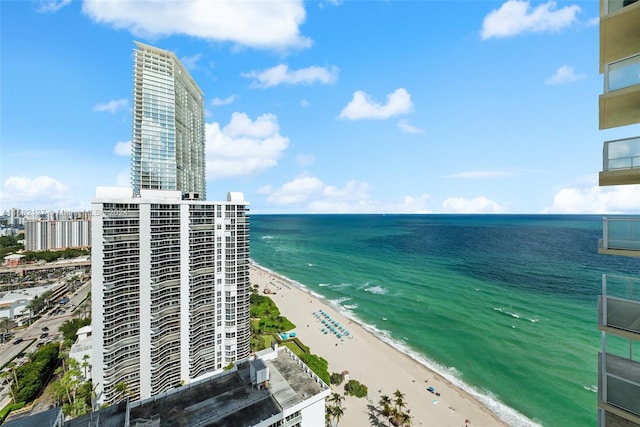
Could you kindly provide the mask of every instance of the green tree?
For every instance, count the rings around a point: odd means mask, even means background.
[[[2,343],[4,343],[8,334],[10,328],[11,322],[8,317],[4,317],[0,318],[0,330],[2,333]]]
[[[114,390],[118,393],[117,400],[117,401],[121,401],[125,399],[126,397],[130,395],[130,391],[126,382],[125,381],[121,381],[116,384],[115,383]]]
[[[84,372],[84,378],[87,379],[87,369],[90,365],[88,361],[90,358],[91,357],[87,354],[86,353],[83,357],[82,368],[83,366]]]
[[[378,403],[381,407],[380,412],[381,412],[383,416],[388,417],[391,415],[391,405],[392,403],[390,398],[386,395],[382,395]]]
[[[331,406],[327,409],[330,415],[330,419],[334,420],[333,426],[337,427],[340,419],[344,414],[344,410],[345,410],[342,406],[334,405],[332,406]]]
[[[345,399],[345,397],[340,395],[340,394],[334,392],[329,396],[328,401],[329,403],[333,405],[342,406],[342,403]]]
[[[343,379],[343,375],[339,373],[332,373],[330,377],[330,383],[333,385],[339,385],[342,383]]]
[[[345,394],[350,395],[361,398],[367,396],[368,392],[367,387],[356,380],[351,380],[344,386],[345,390]]]
[[[12,381],[12,373],[9,371],[1,371],[0,374],[0,378],[3,380],[7,380]],[[12,384],[8,387],[8,388],[11,395],[12,403],[16,403],[13,389]]]

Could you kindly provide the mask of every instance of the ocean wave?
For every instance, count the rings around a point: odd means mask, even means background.
[[[265,235],[261,237],[264,240],[270,240],[274,238],[273,236],[269,235]]]
[[[358,308],[358,304],[356,303],[352,304],[346,305],[343,305],[344,308],[351,310]]]
[[[406,344],[391,337],[390,333],[379,329],[374,326],[360,322],[356,317],[351,319],[360,324],[363,328],[399,351],[407,355],[414,360],[447,380],[455,386],[468,393],[492,412],[504,422],[513,427],[542,427],[542,425],[534,421],[529,419],[512,408],[499,401],[497,397],[490,392],[478,389],[464,382],[461,378],[459,371],[454,367],[448,367],[437,363],[432,360],[408,347]]]
[[[588,391],[593,391],[591,392],[597,393],[598,389],[596,385],[584,385],[583,388]]]
[[[387,291],[386,289],[379,286],[372,286],[374,287],[370,287],[363,290],[365,291],[373,294],[380,295],[384,295],[388,292]]]
[[[310,293],[321,301],[328,304],[342,315],[357,324],[370,333],[427,368],[439,375],[470,395],[477,400],[504,422],[513,427],[542,427],[541,424],[529,419],[512,408],[499,401],[499,399],[489,391],[481,390],[466,383],[461,379],[461,375],[455,367],[449,367],[436,363],[424,355],[413,350],[403,343],[393,338],[390,333],[377,328],[360,320],[355,313],[326,299],[326,297],[308,289],[302,285],[251,261],[253,265],[293,284]]]
[[[351,300],[351,298],[349,297],[341,297],[334,300],[331,300],[332,303],[340,305],[344,302]]]
[[[321,287],[326,287],[331,285],[328,283],[319,283],[318,286]]]
[[[315,264],[309,263],[307,263],[307,266],[310,267],[315,267]]]
[[[521,319],[522,318],[527,320],[532,323],[536,323],[540,321],[541,320],[535,317],[530,318],[528,317],[524,317],[520,314],[516,312],[511,312],[504,309],[500,307],[493,307],[493,310],[510,316],[517,319]]]
[[[499,307],[493,307],[493,310],[497,311],[504,314],[508,315],[514,318],[520,319],[520,314],[507,311]]]

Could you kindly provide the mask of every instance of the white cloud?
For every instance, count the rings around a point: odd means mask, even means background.
[[[121,142],[117,142],[115,146],[114,147],[114,152],[116,155],[123,156],[130,156],[131,154],[132,141],[123,141]]]
[[[267,195],[266,201],[274,205],[286,207],[286,212],[319,213],[427,213],[426,204],[429,196],[425,194],[418,197],[406,196],[400,201],[387,203],[374,201],[369,197],[369,183],[352,180],[339,187],[327,184],[315,176],[300,176],[276,189],[270,185],[266,185],[258,189],[256,193]]]
[[[237,98],[237,96],[236,95],[232,95],[228,97],[223,99],[218,97],[214,98],[210,103],[214,106],[218,106],[229,105],[233,103]]]
[[[424,130],[420,129],[409,124],[408,120],[404,119],[398,121],[398,126],[402,131],[402,132],[410,134],[423,134]]]
[[[479,170],[475,171],[466,171],[444,176],[447,178],[474,179],[488,179],[505,177],[513,175],[513,172],[500,170]]]
[[[283,84],[298,85],[310,85],[316,82],[324,84],[331,84],[335,83],[339,71],[338,67],[333,66],[328,68],[313,66],[296,70],[290,70],[286,64],[280,64],[276,66],[262,71],[254,71],[247,73],[242,73],[243,77],[255,79],[251,84],[251,87],[267,88]]]
[[[552,85],[558,85],[570,83],[584,79],[586,76],[582,74],[576,74],[574,68],[566,65],[562,65],[564,66],[559,67],[554,75],[547,79],[545,83]]]
[[[232,115],[231,122],[222,128],[217,122],[206,124],[205,130],[206,135],[207,179],[212,180],[229,177],[254,174],[275,166],[278,160],[289,144],[289,139],[280,135],[277,117],[272,114],[263,114],[253,121],[244,113],[237,112]]]
[[[302,101],[301,99],[300,105],[304,108],[305,108],[309,106],[310,106],[310,104],[308,100],[304,99]]]
[[[181,63],[182,63],[187,70],[193,70],[197,67],[197,62],[201,59],[202,55],[201,53],[199,53],[189,56],[184,56],[180,58]]]
[[[213,41],[231,42],[243,46],[266,49],[305,48],[311,46],[311,40],[299,34],[299,28],[304,22],[306,14],[302,0],[274,1],[219,1],[201,0],[179,1],[174,0],[160,1],[118,0],[84,0],[82,8],[84,13],[97,22],[107,24],[117,29],[126,29],[136,36],[144,38],[156,38],[160,36],[185,35]]]
[[[480,196],[472,199],[468,199],[460,197],[448,197],[442,204],[443,212],[452,213],[501,213],[505,211],[504,207],[484,196]]]
[[[49,209],[61,206],[71,200],[69,188],[54,178],[47,176],[40,176],[33,178],[22,176],[10,176],[4,181],[2,189],[0,189],[0,202],[4,206],[39,209]]]
[[[558,190],[554,197],[552,206],[543,210],[543,213],[576,214],[634,214],[640,211],[640,185],[630,185],[607,187],[600,187],[595,183],[598,177],[594,176],[589,179],[589,185],[583,185],[580,184]]]
[[[364,119],[386,119],[390,117],[411,112],[413,107],[411,100],[411,96],[404,88],[399,88],[392,93],[387,95],[387,103],[382,105],[373,101],[364,91],[356,91],[348,105],[342,111],[339,117],[351,120]]]
[[[40,13],[54,13],[71,3],[71,0],[40,0],[37,5],[36,11]]]
[[[298,154],[296,157],[296,161],[298,165],[303,166],[308,166],[312,165],[315,161],[315,156],[310,154]]]
[[[484,19],[481,34],[482,39],[485,40],[493,37],[497,38],[508,37],[530,32],[537,33],[558,31],[573,24],[577,20],[576,16],[582,9],[576,5],[571,5],[556,9],[556,1],[550,1],[531,9],[530,1],[514,0],[508,0],[498,9],[491,11]]]
[[[105,103],[98,104],[93,107],[93,111],[100,112],[107,112],[113,114],[117,112],[128,108],[128,99],[118,99],[116,100],[110,100],[109,102]]]
[[[315,177],[303,176],[284,184],[280,189],[274,190],[271,188],[267,198],[268,202],[280,205],[288,205],[301,203],[312,197],[320,195],[326,186],[321,180]]]

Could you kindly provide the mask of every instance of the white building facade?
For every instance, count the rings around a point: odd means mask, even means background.
[[[25,222],[25,250],[30,251],[58,250],[68,248],[85,248],[90,246],[91,242],[91,221],[87,218],[79,219],[57,220],[41,219],[27,219]]]
[[[226,202],[211,202],[183,199],[180,191],[142,190],[139,198],[98,189],[97,198],[92,205],[93,212],[101,212],[94,219],[92,250],[92,327],[93,339],[92,372],[98,403],[111,403],[120,397],[115,385],[124,382],[133,400],[147,398],[218,372],[228,364],[249,356],[249,227],[248,204],[241,193],[229,193]]]

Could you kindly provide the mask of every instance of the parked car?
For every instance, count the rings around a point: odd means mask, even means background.
[[[24,340],[21,338],[19,338],[15,340],[13,344],[16,345],[17,345],[23,342]]]

